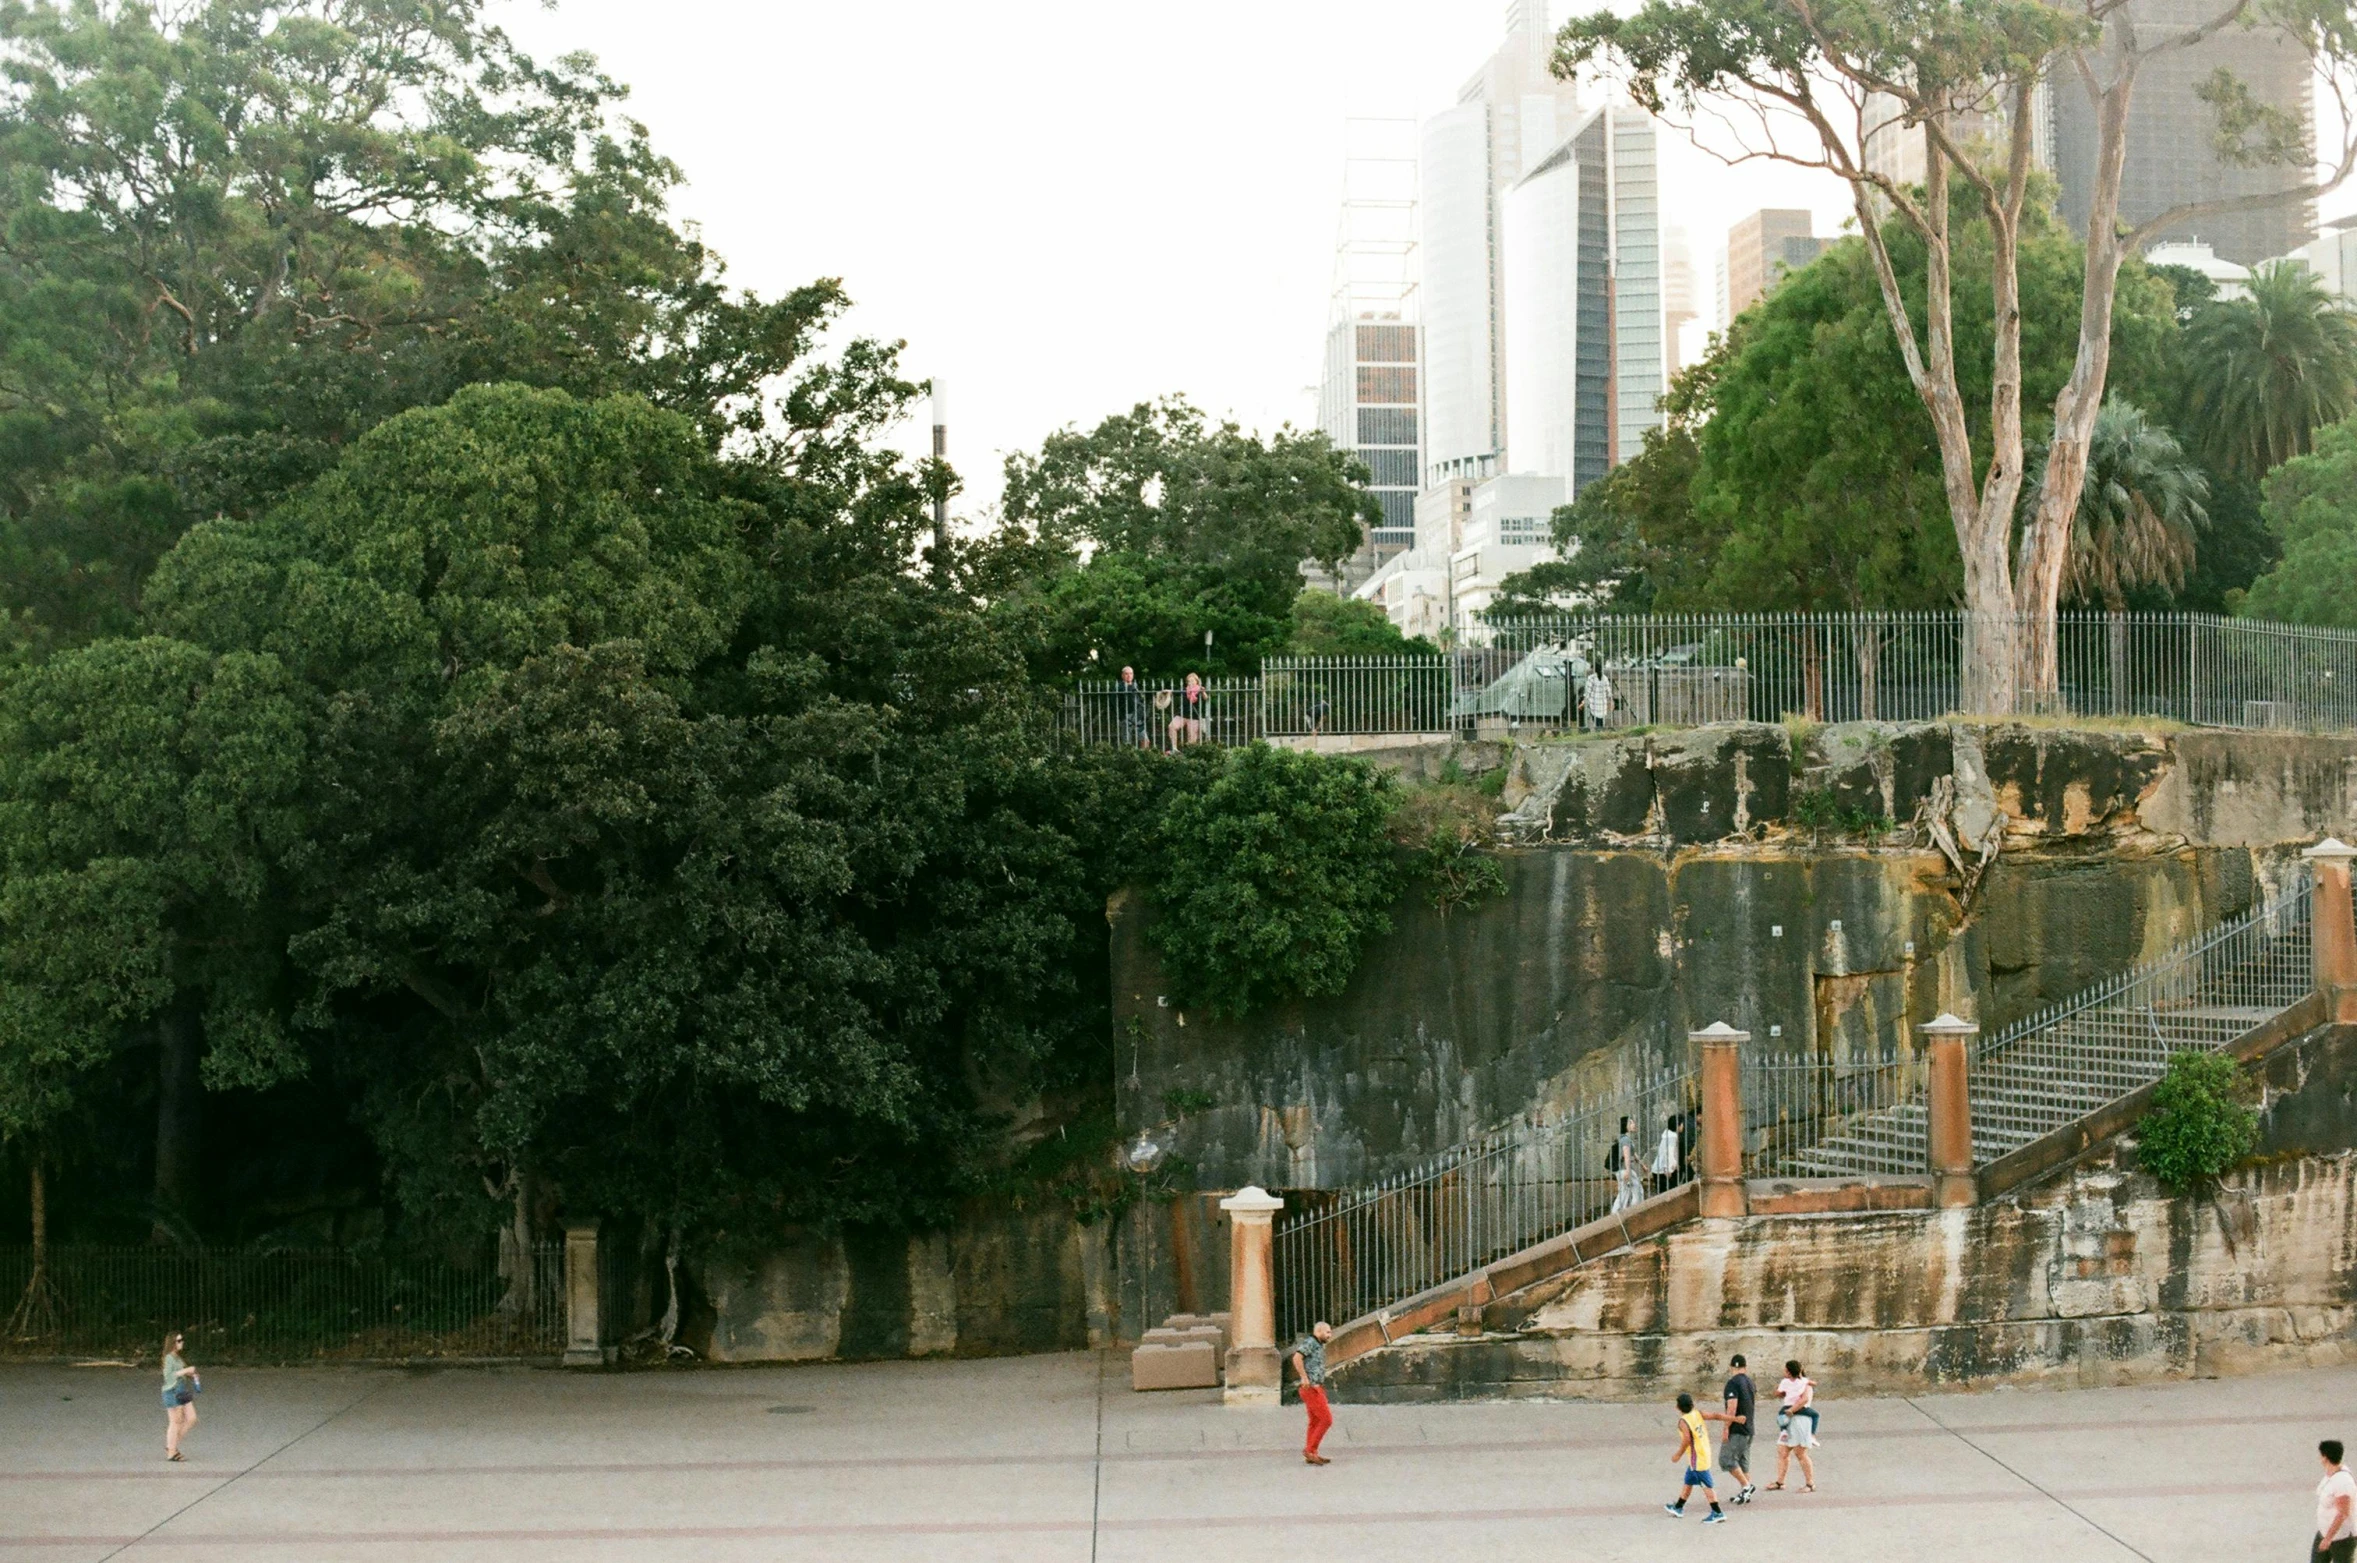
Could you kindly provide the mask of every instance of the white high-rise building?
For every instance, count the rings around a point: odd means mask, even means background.
[[[1507,9],[1507,38],[1461,91],[1458,105],[1426,122],[1422,141],[1421,294],[1427,376],[1425,430],[1426,481],[1485,476],[1501,470],[1507,435],[1506,378],[1511,351],[1505,304],[1505,256],[1500,240],[1500,211],[1507,193],[1532,164],[1558,147],[1578,116],[1578,91],[1549,71],[1553,43],[1545,0],[1517,0]]]
[[[1654,122],[1639,109],[1615,105],[1594,110],[1508,193],[1503,214],[1509,353],[1506,382],[1509,471],[1567,478],[1575,493],[1639,451],[1645,431],[1659,426],[1668,366]]]
[[[1344,578],[1358,578],[1415,541],[1415,511],[1421,476],[1420,351],[1417,311],[1415,122],[1355,119],[1346,128],[1345,187],[1320,397],[1319,423],[1337,448],[1355,453],[1369,470],[1369,488],[1384,512],[1368,538],[1368,549]]]

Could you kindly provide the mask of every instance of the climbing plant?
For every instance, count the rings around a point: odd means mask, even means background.
[[[2257,1141],[2256,1086],[2236,1059],[2224,1053],[2190,1050],[2174,1054],[2154,1092],[2153,1103],[2137,1134],[2141,1163],[2167,1186],[2183,1192],[2197,1192],[2211,1186],[2226,1169],[2250,1153]]]

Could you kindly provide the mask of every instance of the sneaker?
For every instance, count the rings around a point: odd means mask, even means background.
[[[1737,1506],[1748,1504],[1750,1500],[1748,1490],[1739,1490],[1730,1498],[1730,1503]]]
[[[1705,1516],[1702,1522],[1706,1525],[1724,1523],[1727,1517],[1721,1510],[1714,1509]]]
[[[1750,1483],[1743,1487],[1739,1496],[1739,1501],[1747,1503],[1751,1501],[1758,1490],[1757,1483]]]
[[[1673,1519],[1682,1518],[1683,1514],[1682,1506],[1666,1502],[1663,1507],[1667,1516]]]

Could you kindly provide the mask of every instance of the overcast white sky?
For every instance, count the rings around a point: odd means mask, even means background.
[[[1257,428],[1308,421],[1329,292],[1348,117],[1429,115],[1445,106],[1503,36],[1505,0],[1195,0],[1184,7],[1045,0],[617,0],[511,0],[500,20],[536,54],[586,49],[633,89],[630,108],[689,177],[678,206],[728,260],[733,281],[768,294],[829,274],[845,280],[860,332],[908,341],[907,366],[949,387],[952,453],[976,503],[996,493],[1000,453],[1170,391]],[[1820,175],[1752,167],[1738,176],[1690,152],[1664,175],[1670,215],[1688,223],[1705,311],[1726,226],[1759,206],[1813,206],[1826,233],[1846,209],[1846,190]]]

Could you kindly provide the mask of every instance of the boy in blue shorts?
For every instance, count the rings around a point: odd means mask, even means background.
[[[1709,1512],[1704,1519],[1704,1524],[1723,1523],[1725,1516],[1717,1500],[1710,1468],[1711,1460],[1709,1439],[1704,1419],[1695,1410],[1695,1404],[1690,1394],[1680,1393],[1675,1401],[1680,1417],[1679,1442],[1672,1461],[1683,1466],[1683,1481],[1677,1501],[1664,1505],[1668,1516],[1674,1519],[1682,1517],[1688,1497],[1697,1485],[1710,1495]]]

